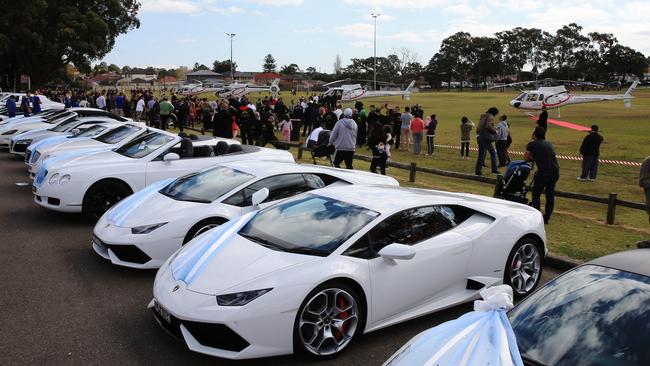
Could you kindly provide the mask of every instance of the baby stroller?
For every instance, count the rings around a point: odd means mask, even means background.
[[[330,130],[323,130],[319,132],[317,141],[308,140],[307,147],[311,152],[312,157],[314,164],[317,164],[316,158],[325,157],[328,159],[330,165],[332,166],[333,164],[331,156],[334,152],[334,147],[329,144],[329,140],[331,132]]]
[[[516,160],[508,164],[506,172],[500,186],[497,191],[497,197],[503,199],[524,204],[528,203],[526,196],[529,188],[526,184],[526,180],[530,174],[532,168],[530,163],[522,160]]]

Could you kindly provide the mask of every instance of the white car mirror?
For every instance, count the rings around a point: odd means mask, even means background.
[[[172,152],[173,153],[167,153],[163,158],[163,159],[165,162],[169,162],[177,160],[181,159],[179,158],[181,157],[177,154]]]
[[[397,243],[393,243],[381,249],[378,253],[381,257],[385,259],[398,260],[409,260],[413,258],[416,253],[415,249],[411,246]]]
[[[259,205],[261,203],[268,198],[269,194],[269,189],[265,187],[253,193],[252,198],[252,205],[255,207]]]
[[[71,129],[71,134],[73,135],[79,133],[80,131],[80,129],[76,128],[72,130]]]

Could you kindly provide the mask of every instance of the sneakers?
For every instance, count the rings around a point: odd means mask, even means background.
[[[578,178],[577,176],[577,180],[582,182],[586,182],[588,180],[585,178],[583,178],[579,176]]]

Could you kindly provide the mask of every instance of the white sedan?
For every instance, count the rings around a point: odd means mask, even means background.
[[[115,122],[120,122],[109,117],[71,117],[52,127],[44,129],[36,129],[21,133],[13,136],[10,140],[9,152],[19,156],[24,157],[28,146],[33,143],[37,143],[50,137],[61,136],[65,138],[98,124],[103,124]]]
[[[93,137],[88,138],[52,139],[35,144],[30,145],[27,149],[25,156],[27,167],[32,179],[43,161],[48,158],[64,154],[70,156],[70,152],[74,151],[81,155],[102,151],[107,151],[121,146],[147,132],[147,127],[144,123],[136,122],[123,123],[117,122],[108,125],[108,129]]]
[[[320,358],[330,357],[344,351],[357,336],[477,298],[479,289],[504,282],[511,285],[518,296],[528,295],[540,281],[543,259],[547,251],[543,219],[539,211],[525,205],[474,195],[390,187],[350,185],[323,189],[299,195],[222,225],[188,243],[165,262],[156,275],[150,308],[158,322],[170,333],[182,339],[191,350],[223,358],[240,359],[288,354],[297,352]]]
[[[398,182],[393,178],[365,172],[291,163],[245,160],[226,163],[173,180],[156,183],[121,201],[102,216],[94,228],[93,248],[101,256],[118,265],[136,268],[157,268],[178,249],[193,238],[236,217],[256,209],[252,202],[253,193],[265,188],[269,190],[265,205],[304,192],[328,186],[354,184],[380,184],[398,186]]]
[[[234,140],[203,136],[195,141],[162,130],[151,130],[150,132],[116,149],[86,154],[76,152],[50,157],[41,164],[33,182],[34,202],[47,209],[64,212],[84,212],[87,216],[97,219],[112,206],[124,198],[152,183],[164,179],[181,176],[223,162],[247,159],[294,162],[293,156],[287,151],[264,148],[240,144]]]

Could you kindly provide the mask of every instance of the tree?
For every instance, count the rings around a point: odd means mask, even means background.
[[[121,72],[121,68],[115,64],[110,64],[108,67],[108,71],[117,73]]]
[[[198,62],[195,62],[193,67],[192,71],[209,70],[210,70],[207,66],[203,64],[199,64]]]
[[[293,63],[289,65],[282,66],[280,70],[280,73],[286,75],[294,75],[300,72],[300,70],[297,64]]]
[[[343,68],[342,64],[342,60],[339,54],[337,54],[335,60],[333,67],[334,71],[334,74],[339,75],[341,74],[341,69]]]
[[[315,67],[311,66],[305,69],[305,72],[311,76],[312,75],[317,73],[317,69]]]
[[[440,50],[430,61],[427,74],[431,85],[440,85],[440,81],[447,81],[451,88],[451,82],[455,77],[461,81],[461,92],[463,87],[462,81],[465,81],[466,77],[469,72],[472,65],[474,54],[471,34],[464,32],[458,32],[442,41]]]
[[[511,70],[506,71],[513,71],[517,73],[517,81],[521,80],[521,73],[523,68],[526,63],[537,64],[532,59],[535,57],[534,52],[537,44],[541,42],[542,31],[538,29],[530,29],[517,27],[513,29],[496,33],[496,37],[500,42],[503,48],[503,56],[504,66]]]
[[[263,71],[267,73],[271,73],[276,72],[277,64],[276,66],[276,61],[271,54],[267,54],[264,59],[263,70]]]
[[[116,37],[140,25],[137,15],[140,5],[137,0],[80,0],[72,2],[58,1],[22,0],[12,6],[4,6],[0,16],[0,75],[7,75],[0,82],[2,87],[12,88],[17,85],[21,74],[29,74],[33,85],[38,86],[61,76],[67,64],[72,64],[82,71],[88,72],[92,61],[102,58],[114,47]]]
[[[218,73],[226,73],[226,72],[230,73],[231,69],[230,60],[218,61],[220,60],[216,60],[213,62],[213,66],[212,71]],[[233,66],[232,69],[234,72],[237,68],[236,62],[233,62]]]
[[[473,57],[471,57],[472,71],[476,83],[487,83],[487,78],[496,75],[501,74],[504,68],[504,64],[502,60],[502,46],[500,41],[498,38],[488,37],[475,37],[471,40]]]

